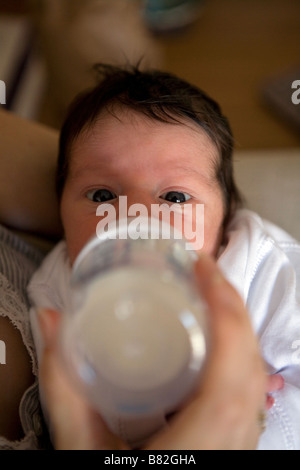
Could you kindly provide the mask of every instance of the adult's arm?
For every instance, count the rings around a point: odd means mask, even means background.
[[[55,192],[54,178],[58,145],[58,132],[37,123],[26,120],[0,107],[0,223],[14,229],[52,238],[59,236],[61,232],[58,211],[58,205]]]

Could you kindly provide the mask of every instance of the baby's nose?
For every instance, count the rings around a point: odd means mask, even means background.
[[[117,217],[120,218],[128,216],[138,216],[136,215],[146,216],[146,217],[151,215],[151,207],[155,202],[151,196],[141,193],[135,193],[135,194],[123,196],[119,198],[119,203],[117,208]]]

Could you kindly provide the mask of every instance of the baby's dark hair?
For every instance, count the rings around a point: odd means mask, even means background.
[[[70,151],[73,143],[83,131],[92,127],[101,113],[107,111],[112,113],[114,109],[125,107],[145,115],[152,119],[167,123],[182,123],[183,119],[190,119],[203,129],[217,147],[220,157],[216,163],[216,177],[220,185],[223,195],[225,211],[224,223],[226,223],[241,203],[242,199],[234,182],[232,157],[233,147],[233,136],[227,119],[222,113],[219,105],[204,92],[198,88],[170,73],[155,70],[147,71],[142,71],[136,66],[121,68],[104,64],[98,64],[95,68],[98,75],[98,83],[95,87],[80,94],[71,105],[61,130],[56,180],[58,197],[61,197],[69,169]]]

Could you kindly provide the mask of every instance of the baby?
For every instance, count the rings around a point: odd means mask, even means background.
[[[79,96],[72,105],[61,132],[57,176],[57,188],[65,237],[46,258],[29,285],[29,293],[33,306],[31,313],[32,327],[39,355],[42,346],[35,309],[46,307],[63,312],[68,308],[70,272],[76,257],[90,238],[96,235],[99,219],[97,208],[103,203],[112,205],[118,218],[121,198],[126,196],[127,208],[139,202],[150,211],[154,204],[189,206],[193,215],[198,205],[204,205],[202,250],[215,257],[226,276],[239,292],[247,306],[255,330],[260,339],[262,354],[270,374],[281,373],[285,380],[284,390],[276,392],[276,402],[267,415],[267,430],[261,435],[259,449],[300,449],[299,417],[300,413],[300,371],[297,347],[300,337],[299,275],[300,271],[300,245],[287,234],[250,211],[241,208],[241,197],[234,182],[232,162],[233,138],[229,125],[216,102],[196,87],[170,74],[161,72],[142,72],[135,68],[124,70],[109,66],[98,66],[101,81],[95,88]],[[193,220],[195,231],[200,229]]]

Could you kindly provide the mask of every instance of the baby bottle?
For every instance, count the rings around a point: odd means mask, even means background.
[[[155,223],[149,218],[139,218],[138,233],[135,221],[127,218],[118,222],[115,227],[90,240],[78,256],[74,264],[71,277],[72,300],[70,310],[63,319],[62,336],[62,352],[67,371],[90,403],[102,416],[111,430],[133,446],[137,446],[165,424],[167,415],[174,412],[183,401],[191,395],[199,382],[207,351],[208,336],[205,306],[199,295],[194,278],[194,264],[197,256],[180,234],[165,223]]]

